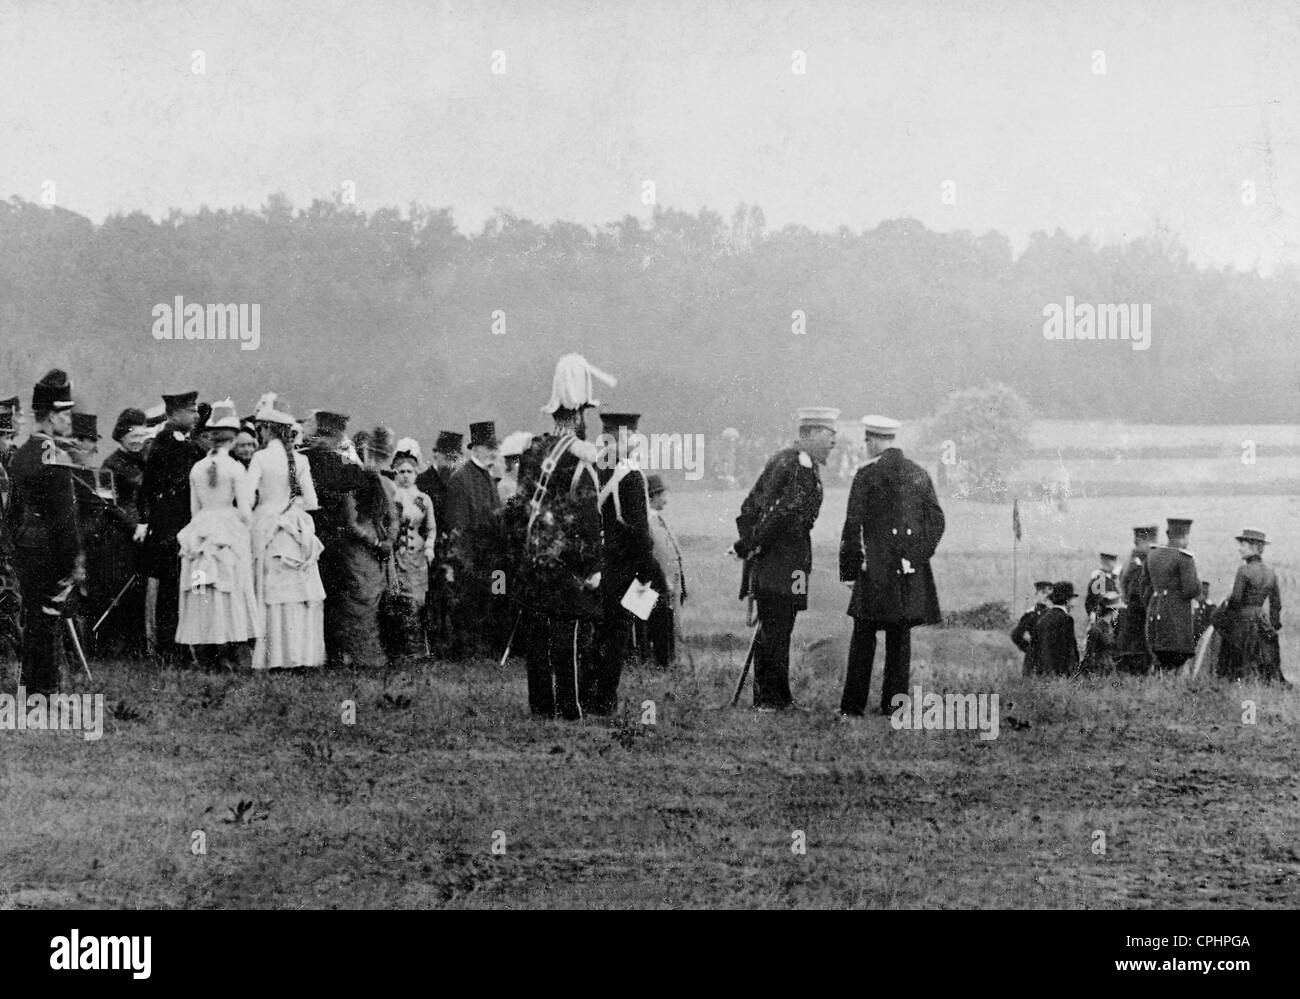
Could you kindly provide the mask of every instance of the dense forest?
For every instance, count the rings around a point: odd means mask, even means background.
[[[1173,422],[1290,422],[1296,420],[1298,275],[1289,271],[1270,276],[1194,267],[1178,243],[1153,235],[1106,247],[1060,233],[1036,234],[1018,258],[1002,234],[933,233],[911,219],[890,220],[868,231],[815,232],[796,225],[768,232],[760,209],[741,205],[730,217],[663,209],[596,228],[561,222],[543,226],[501,211],[472,236],[458,231],[449,208],[363,211],[323,201],[301,210],[274,195],[261,210],[174,212],[161,222],[138,213],[110,217],[98,225],[75,213],[13,199],[0,203],[0,396],[22,391],[49,365],[67,366],[87,407],[110,415],[126,404],[153,404],[159,392],[196,387],[206,399],[229,394],[246,407],[264,390],[277,390],[297,410],[323,405],[351,411],[359,424],[384,421],[428,441],[437,428],[494,418],[501,430],[540,427],[554,360],[576,349],[621,381],[600,395],[607,407],[644,412],[643,430],[710,434],[729,424],[754,433],[780,432],[796,404],[816,403],[914,418],[928,414],[953,390],[994,380],[1015,388],[1039,416]],[[153,308],[181,296],[187,303],[257,303],[262,317],[258,350],[242,350],[237,342],[155,340]],[[1151,305],[1151,349],[1137,352],[1129,343],[1045,340],[1044,307],[1074,301]]]

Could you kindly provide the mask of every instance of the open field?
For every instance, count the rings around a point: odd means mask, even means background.
[[[848,638],[847,591],[834,581],[833,556],[845,494],[831,490],[817,528],[811,611],[798,620],[793,651],[795,695],[813,710],[778,717],[713,708],[727,700],[748,640],[732,562],[722,556],[741,493],[674,495],[668,513],[687,543],[691,660],[669,675],[636,668],[624,675],[625,715],[614,722],[534,723],[527,718],[522,664],[436,664],[384,677],[339,673],[214,678],[105,663],[95,672],[110,704],[121,706],[97,743],[71,733],[0,733],[0,906],[329,907],[714,906],[1019,907],[1294,906],[1300,903],[1298,732],[1300,696],[1293,691],[1179,680],[1023,683],[1014,649],[1001,633],[923,628],[914,633],[914,680],[928,689],[999,693],[999,738],[981,741],[974,732],[896,731],[881,717],[843,726],[834,720]],[[1181,513],[1196,518],[1192,547],[1220,597],[1235,566],[1231,536],[1253,525],[1279,539],[1269,552],[1284,574],[1296,572],[1292,544],[1284,532],[1299,511],[1295,499],[1234,497],[1195,502],[1080,500],[1064,516],[1026,509],[1021,572],[1085,579],[1098,545],[1123,546],[1129,525]],[[948,611],[1009,596],[1010,510],[949,501],[949,533],[934,564],[942,603]],[[1295,615],[1284,615],[1284,669],[1296,673]],[[340,703],[356,701],[356,723],[342,724]],[[639,723],[646,700],[655,702],[656,725]],[[191,853],[194,832],[206,833],[206,856]],[[1258,706],[1256,724],[1242,724],[1245,699]],[[791,852],[795,832],[806,835],[806,855]]]

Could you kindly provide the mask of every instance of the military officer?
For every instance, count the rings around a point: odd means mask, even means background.
[[[810,407],[798,410],[799,439],[771,456],[743,503],[736,521],[739,537],[732,550],[745,561],[740,598],[754,597],[758,618],[758,631],[755,639],[753,704],[759,710],[780,710],[796,706],[789,689],[789,644],[797,613],[808,608],[807,589],[812,567],[811,531],[822,506],[823,492],[820,473],[835,445],[837,408]]]
[[[1101,606],[1106,596],[1119,594],[1118,582],[1115,570],[1118,555],[1102,551],[1099,555],[1100,565],[1092,573],[1089,579],[1087,592],[1085,596],[1085,612],[1090,618]]]
[[[1039,660],[1037,648],[1033,643],[1034,628],[1038,620],[1048,608],[1050,592],[1054,582],[1047,580],[1035,581],[1035,601],[1033,606],[1025,612],[1011,631],[1011,638],[1016,647],[1024,653],[1023,676],[1027,677],[1039,674]]]
[[[598,476],[601,482],[600,501],[604,540],[604,558],[601,589],[603,607],[600,629],[600,668],[588,676],[582,691],[583,709],[592,714],[611,714],[617,707],[619,682],[639,621],[621,602],[634,581],[650,585],[660,596],[667,592],[666,580],[654,554],[654,541],[649,522],[650,509],[647,479],[639,466],[636,437],[640,414],[631,413],[603,413]]]
[[[1134,547],[1129,560],[1119,575],[1119,588],[1122,601],[1115,628],[1116,647],[1114,659],[1118,670],[1134,674],[1146,674],[1151,668],[1151,656],[1146,636],[1146,606],[1145,593],[1146,564],[1151,547],[1158,538],[1158,526],[1141,526],[1133,528]]]
[[[895,442],[899,421],[873,414],[862,418],[868,461],[854,476],[840,543],[840,579],[854,587],[848,611],[854,622],[840,712],[852,718],[865,713],[877,641],[876,632],[883,630],[886,636],[885,669],[881,692],[881,714],[891,714],[893,697],[907,692],[910,675],[910,629],[918,625],[939,623],[941,616],[934,579],[929,563],[942,537],[946,523],[930,477],[921,466],[905,458]]]
[[[72,461],[59,442],[70,434],[73,402],[67,373],[56,369],[48,372],[34,388],[32,406],[35,429],[11,461],[12,492],[6,518],[22,594],[24,631],[20,683],[31,694],[51,694],[58,688],[63,634],[62,624],[73,588],[85,580],[85,566],[78,522],[78,505],[74,489]]]
[[[189,473],[195,463],[203,457],[203,449],[190,438],[199,417],[196,391],[162,395],[167,420],[150,448],[140,493],[141,522],[137,528],[137,537],[143,539],[143,553],[150,579],[147,601],[152,604],[154,627],[152,651],[165,660],[180,661],[184,649],[175,642],[179,611],[180,561],[177,535],[189,522],[191,515],[189,487]]]
[[[1186,548],[1192,520],[1171,517],[1167,522],[1167,546],[1152,546],[1148,559],[1144,593],[1147,605],[1146,628],[1150,647],[1160,669],[1167,671],[1178,670],[1195,650],[1192,602],[1200,596],[1201,590],[1194,558]]]

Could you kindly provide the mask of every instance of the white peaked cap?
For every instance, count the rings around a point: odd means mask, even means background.
[[[583,407],[601,405],[594,397],[592,382],[593,377],[610,387],[617,386],[617,379],[590,364],[582,355],[574,353],[562,356],[556,364],[550,401],[542,408],[542,412],[553,415],[559,407],[577,411]]]
[[[900,421],[881,415],[872,414],[862,417],[861,421],[864,426],[865,432],[874,436],[887,437],[893,437],[901,427]]]
[[[831,407],[802,407],[795,413],[800,426],[820,426],[835,429],[841,410]]]

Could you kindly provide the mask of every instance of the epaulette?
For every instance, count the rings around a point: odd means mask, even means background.
[[[807,469],[811,469],[813,466],[813,461],[806,451],[798,451],[798,461],[801,466]]]

